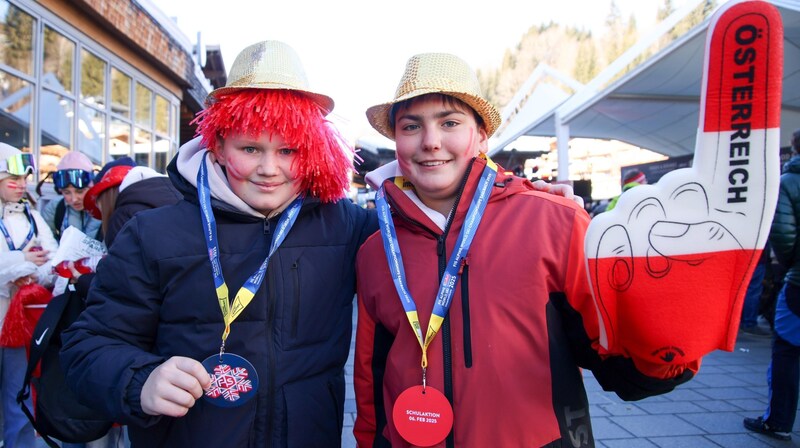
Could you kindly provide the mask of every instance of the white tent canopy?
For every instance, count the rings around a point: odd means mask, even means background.
[[[585,88],[563,102],[556,108],[534,117],[518,114],[514,119],[523,123],[509,123],[508,128],[517,130],[515,138],[522,135],[535,136],[555,136],[567,140],[573,137],[616,139],[672,157],[693,154],[698,125],[706,33],[709,23],[705,21],[616,81],[596,93],[591,91],[598,83],[593,80]],[[792,1],[770,0],[781,12],[784,29],[784,69],[781,124],[781,145],[788,145],[793,131],[800,128],[800,2]],[[496,141],[495,150],[501,150],[511,140],[505,131]],[[568,180],[568,167],[559,163],[559,180]],[[559,141],[559,160],[569,160],[560,153],[568,148],[566,142]],[[615,61],[615,65],[628,64],[624,61]],[[635,51],[627,56],[632,59],[636,56]]]

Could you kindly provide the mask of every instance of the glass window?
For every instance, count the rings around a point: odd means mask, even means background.
[[[112,118],[110,126],[109,139],[110,144],[109,153],[111,159],[117,159],[124,156],[130,156],[131,152],[131,126],[129,123],[119,119]]]
[[[34,66],[33,51],[33,41],[36,22],[31,16],[4,0],[0,0],[0,43],[0,59],[3,63],[28,75],[33,75]]]
[[[2,141],[18,148],[29,148],[31,139],[32,103],[33,85],[22,79],[0,70],[0,137]]]
[[[153,144],[151,133],[138,128],[135,129],[134,159],[138,166],[150,166],[150,155]]]
[[[105,88],[106,62],[86,50],[81,50],[81,99],[101,109],[105,109]]]
[[[179,111],[178,106],[173,104],[171,108],[172,112],[172,120],[171,122],[172,126],[170,134],[170,137],[177,142],[179,138],[179,133],[178,129],[179,125]]]
[[[137,82],[136,85],[136,109],[135,120],[136,124],[147,126],[148,128],[152,126],[151,120],[152,116],[151,108],[152,96],[152,90]]]
[[[105,114],[82,104],[79,107],[77,149],[87,155],[94,164],[102,165],[105,142]]]
[[[167,165],[169,161],[169,153],[171,146],[170,141],[166,138],[158,136],[157,135],[154,147],[154,169],[162,174],[166,172]]]
[[[170,117],[169,112],[170,110],[168,101],[163,97],[159,95],[155,95],[155,132],[167,135],[169,134],[169,129]]]
[[[39,116],[41,133],[41,145],[58,145],[68,149],[71,147],[72,137],[72,124],[75,111],[74,101],[56,93],[44,90],[42,93]]]
[[[74,101],[62,95],[43,89],[39,106],[40,142],[40,161],[39,172],[41,177],[55,170],[55,165],[63,154],[70,150],[72,146],[72,133],[75,111]]]
[[[42,84],[60,92],[72,93],[74,91],[73,86],[73,64],[75,48],[75,43],[49,27],[45,27],[44,38],[44,51],[42,67]]]
[[[130,118],[131,100],[131,96],[130,92],[131,86],[131,78],[112,66],[111,73],[111,111],[125,117]]]

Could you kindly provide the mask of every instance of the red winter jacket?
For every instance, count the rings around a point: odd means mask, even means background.
[[[533,191],[529,181],[507,175],[500,169],[486,210],[466,259],[447,319],[428,350],[427,384],[443,392],[454,406],[454,425],[446,446],[470,447],[513,446],[537,447],[571,441],[593,445],[587,402],[579,366],[593,369],[604,388],[617,391],[623,398],[636,399],[667,391],[692,377],[689,371],[670,381],[647,377],[636,371],[629,359],[600,357],[597,352],[598,323],[585,269],[583,239],[590,217],[574,202],[557,196]],[[394,287],[379,232],[374,234],[361,247],[357,261],[359,311],[356,348],[355,383],[358,411],[354,430],[359,447],[410,446],[397,434],[391,418],[394,401],[406,388],[421,384],[421,350]],[[476,158],[448,228],[443,232],[392,182],[384,182],[403,258],[409,290],[416,303],[423,330],[427,326],[443,269],[453,249],[485,162]]]

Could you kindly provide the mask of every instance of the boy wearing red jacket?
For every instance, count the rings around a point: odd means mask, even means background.
[[[464,61],[450,54],[420,54],[410,59],[393,101],[367,109],[367,116],[374,129],[396,141],[398,160],[370,174],[367,179],[379,190],[377,204],[381,234],[373,234],[358,251],[357,268],[359,308],[354,379],[358,410],[354,430],[359,446],[443,446],[474,447],[497,446],[593,446],[593,437],[580,368],[589,368],[603,387],[630,401],[667,392],[691,378],[698,365],[658,366],[625,357],[600,355],[598,322],[584,263],[584,237],[590,217],[572,200],[534,191],[529,181],[506,173],[486,156],[488,139],[501,123],[497,110],[482,97],[476,76]]]

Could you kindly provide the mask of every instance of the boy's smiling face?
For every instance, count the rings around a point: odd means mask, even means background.
[[[280,135],[264,131],[260,136],[249,136],[242,134],[234,134],[219,140],[216,152],[218,163],[226,168],[226,175],[232,191],[252,208],[269,217],[272,212],[283,210],[298,194],[298,186],[292,166],[297,150],[288,146]]]
[[[460,182],[463,177],[472,158],[488,150],[488,137],[483,127],[479,126],[471,108],[457,100],[452,101],[436,93],[417,98],[397,110],[395,121],[396,156],[404,177],[413,184],[417,195],[425,205],[447,216],[456,198]]]

